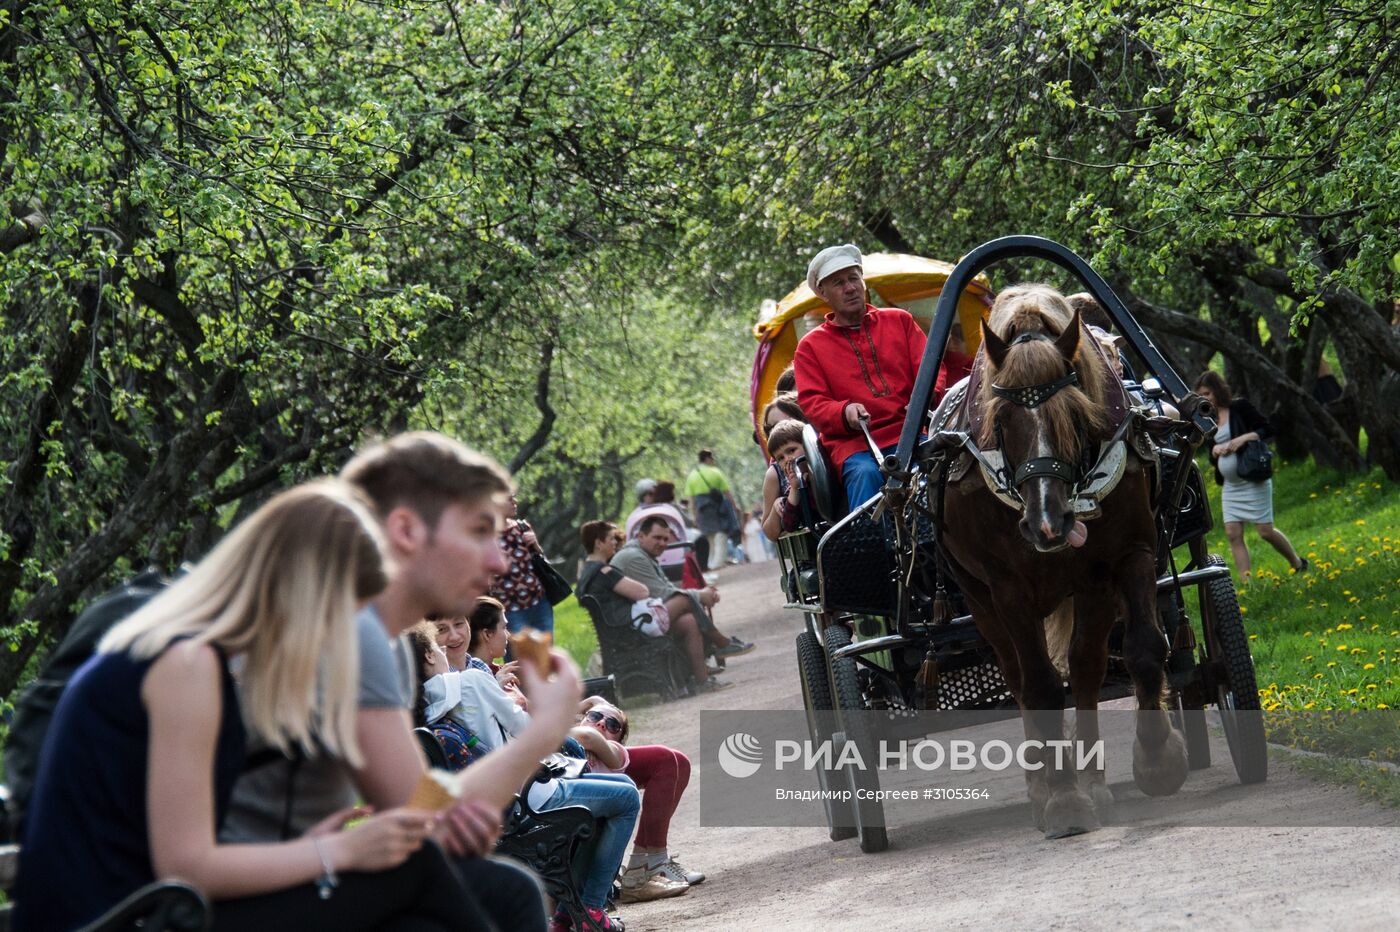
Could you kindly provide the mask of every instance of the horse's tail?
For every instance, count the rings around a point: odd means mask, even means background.
[[[1045,635],[1048,654],[1052,662],[1061,675],[1067,679],[1070,675],[1068,653],[1073,632],[1074,616],[1074,599],[1071,597],[1066,599],[1044,619]]]

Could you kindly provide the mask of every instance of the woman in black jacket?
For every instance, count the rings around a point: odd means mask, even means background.
[[[1247,399],[1234,397],[1228,384],[1217,372],[1206,370],[1196,381],[1195,391],[1217,407],[1217,428],[1210,454],[1217,483],[1222,486],[1221,500],[1224,524],[1237,572],[1242,579],[1249,577],[1251,570],[1250,556],[1244,541],[1244,523],[1253,523],[1260,536],[1282,555],[1297,572],[1307,572],[1308,561],[1298,556],[1287,537],[1273,525],[1272,488],[1271,479],[1250,480],[1239,477],[1237,452],[1248,442],[1255,439],[1266,440],[1273,435],[1269,422]]]

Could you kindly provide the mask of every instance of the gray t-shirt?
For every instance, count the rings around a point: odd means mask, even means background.
[[[247,757],[252,766],[237,779],[227,818],[220,832],[220,841],[234,843],[275,841],[300,836],[305,830],[338,809],[356,804],[358,796],[349,767],[341,760],[324,755],[294,762],[274,751],[249,730]],[[390,639],[375,607],[367,606],[355,618],[360,660],[359,704],[361,708],[409,708],[413,699],[416,679],[401,639]]]

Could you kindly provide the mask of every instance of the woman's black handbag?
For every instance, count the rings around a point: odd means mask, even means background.
[[[552,606],[556,606],[572,595],[573,591],[566,579],[557,571],[541,553],[534,551],[531,557],[532,570],[540,582],[546,599]]]
[[[1273,470],[1272,464],[1273,455],[1264,440],[1254,439],[1243,444],[1237,455],[1237,472],[1240,478],[1250,481],[1264,481],[1271,478]]]

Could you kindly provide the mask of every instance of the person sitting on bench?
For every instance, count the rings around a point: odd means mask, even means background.
[[[132,892],[160,878],[186,880],[214,902],[214,928],[304,927],[370,930],[400,923],[418,928],[459,929],[469,894],[442,852],[429,838],[438,818],[434,812],[401,808],[375,814],[351,829],[341,829],[344,812],[296,840],[263,844],[225,844],[215,838],[245,756],[245,722],[285,753],[315,742],[357,767],[364,762],[356,731],[355,604],[381,593],[388,581],[381,534],[366,504],[343,482],[323,479],[279,494],[226,536],[199,565],[105,635],[96,653],[71,680],[60,702],[43,751],[23,842],[13,921],[16,930],[70,929],[89,923]],[[235,669],[244,691],[234,689]]]
[[[424,717],[430,723],[449,716],[478,736],[488,758],[528,727],[531,717],[512,700],[490,673],[472,667],[462,672],[450,671],[444,650],[437,645],[434,623],[424,621],[407,631],[415,655],[423,693]],[[640,811],[640,797],[634,782],[623,774],[586,774],[537,782],[529,790],[528,802],[536,812],[576,805],[585,807],[601,821],[598,845],[587,871],[581,900],[591,920],[604,932],[617,928],[603,911]],[[550,929],[564,924],[567,914],[557,912]],[[532,663],[521,664],[521,675],[531,676]]]
[[[621,877],[621,902],[641,901],[678,895],[706,880],[703,872],[684,869],[668,850],[668,835],[672,817],[689,783],[691,768],[690,760],[680,750],[664,745],[625,746],[629,730],[627,714],[599,696],[589,696],[581,702],[582,720],[571,733],[585,748],[593,772],[621,772],[631,778],[642,792],[642,808],[632,854]]]
[[[719,602],[719,593],[713,585],[697,590],[678,588],[665,576],[656,559],[673,538],[665,519],[655,516],[646,519],[639,525],[637,537],[618,549],[609,564],[624,576],[644,584],[647,598],[662,599],[670,619],[671,635],[685,644],[697,685],[700,689],[713,690],[727,688],[728,684],[713,677],[701,678],[695,670],[704,663],[705,641],[717,657],[737,656],[752,651],[754,644],[721,634],[707,611]],[[687,634],[692,624],[699,633],[699,638],[691,640]]]

